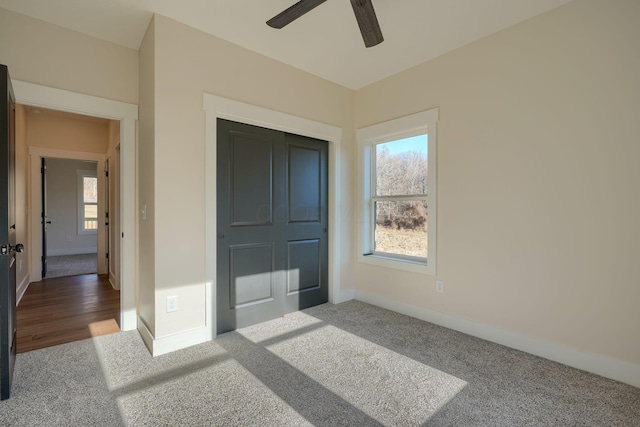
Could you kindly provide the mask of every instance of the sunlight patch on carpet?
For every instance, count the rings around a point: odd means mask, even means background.
[[[423,423],[467,386],[465,381],[328,324],[316,325],[320,320],[301,312],[297,312],[280,319],[241,329],[236,331],[255,343],[268,342],[267,350],[368,415],[385,425],[418,425]],[[308,331],[309,325],[317,326]],[[302,333],[296,334],[297,329]]]

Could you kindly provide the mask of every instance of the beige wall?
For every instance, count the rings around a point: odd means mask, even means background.
[[[440,107],[438,141],[438,279],[446,282],[444,295],[434,293],[434,277],[397,272],[358,263],[354,279],[358,289],[444,313],[640,365],[638,260],[640,256],[640,195],[639,191],[640,125],[640,3],[633,0],[585,0],[572,3],[358,91],[356,106],[356,127],[362,127],[433,107]]]
[[[86,35],[0,8],[0,62],[8,66],[13,79],[100,97],[137,104],[138,100],[138,51],[103,41]],[[25,276],[21,278],[18,272],[18,282],[26,277],[28,270],[26,260],[30,259],[29,254],[24,253],[18,257],[24,258],[23,269]],[[61,147],[65,149],[106,153],[101,149],[88,149],[72,145],[68,147]],[[25,140],[24,152],[26,162],[27,145]],[[28,251],[32,245],[25,243]],[[24,185],[30,185],[27,177]],[[26,194],[24,200],[30,200]],[[21,197],[18,189],[17,198]],[[27,176],[29,172],[25,167]],[[27,134],[25,127],[25,138]]]
[[[138,213],[138,243],[137,249],[138,257],[138,314],[151,333],[155,335],[155,227],[154,204],[155,196],[154,192],[155,184],[154,160],[155,118],[155,19],[150,23],[140,48],[140,75],[139,136],[136,156],[138,160],[137,178],[138,184],[138,193],[137,198],[138,212],[146,205],[146,220]]]
[[[96,163],[76,160],[62,159],[53,159],[47,159],[47,216],[51,223],[47,229],[47,255],[52,256],[97,252],[97,234],[78,234],[77,193],[77,170],[90,170],[96,173]]]
[[[137,51],[107,42],[51,24],[0,8],[0,63],[7,65],[13,79],[136,104],[138,99],[138,55]]]
[[[155,143],[154,147],[155,187],[154,211],[147,213],[155,220],[155,337],[159,338],[178,332],[205,326],[205,228],[205,144],[205,124],[202,104],[204,92],[237,100],[340,127],[345,131],[344,150],[341,154],[346,168],[352,161],[353,108],[354,92],[186,26],[162,16],[155,16]],[[165,314],[166,296],[177,295],[179,311]],[[343,232],[345,257],[350,254],[350,231],[348,226]],[[347,189],[351,187],[348,175],[343,182]],[[345,278],[350,273],[345,267]]]
[[[353,284],[357,289],[593,353],[640,364],[637,270],[640,202],[637,190],[640,120],[638,1],[580,0],[567,5],[363,89],[356,93],[158,15],[150,25],[139,52],[0,9],[0,63],[8,64],[14,79],[140,104],[138,155],[138,207],[147,204],[147,219],[138,222],[139,315],[157,339],[204,325],[204,116],[201,96],[206,92],[341,127],[345,135],[340,156],[342,222],[336,225],[341,236],[343,289]],[[353,141],[354,129],[434,107],[439,107],[438,279],[445,281],[445,294],[434,294],[434,278],[355,263],[356,158]],[[178,295],[178,312],[167,315],[163,306],[167,295]]]
[[[28,134],[28,142],[29,146],[44,148],[104,154],[107,153],[109,143],[108,136],[108,120],[99,119],[71,114],[57,112],[49,110],[28,108],[27,118]]]

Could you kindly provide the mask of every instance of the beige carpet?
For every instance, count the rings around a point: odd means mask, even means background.
[[[119,333],[18,355],[12,398],[0,403],[0,423],[4,426],[250,426],[602,426],[640,426],[640,393],[639,389],[353,300],[336,306],[327,304],[220,336],[214,341],[152,359],[136,332]]]
[[[58,256],[49,256],[47,259],[47,274],[46,278],[64,277],[85,274],[90,274],[97,273],[97,255],[95,254],[85,254]]]

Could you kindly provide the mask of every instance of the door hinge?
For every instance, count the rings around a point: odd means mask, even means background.
[[[109,253],[106,253],[106,259],[109,259]]]
[[[105,171],[105,176],[108,177],[109,175],[109,171],[107,171],[109,170]]]

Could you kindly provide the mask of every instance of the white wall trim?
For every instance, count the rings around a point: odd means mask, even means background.
[[[97,254],[97,247],[89,247],[85,248],[74,248],[52,249],[47,251],[47,256],[64,256],[69,255],[92,254]]]
[[[30,277],[28,273],[23,279],[17,286],[16,293],[16,306],[18,306],[28,287],[30,282]]]
[[[493,326],[476,322],[394,300],[370,292],[355,290],[355,299],[367,303],[413,317],[451,329],[522,351],[624,383],[640,388],[640,365],[635,364],[591,353],[586,353],[576,349],[540,339],[519,334]]]
[[[206,229],[205,234],[206,246],[205,251],[207,292],[206,296],[207,304],[207,324],[215,337],[216,325],[215,301],[216,259],[216,169],[217,119],[221,118],[328,141],[329,145],[329,238],[329,302],[336,303],[343,299],[340,294],[340,252],[339,213],[338,202],[341,198],[340,191],[339,156],[343,133],[341,128],[280,112],[204,93],[203,104],[206,119],[205,144],[205,171]]]
[[[338,304],[355,299],[355,291],[351,289],[347,290],[345,290],[338,292],[334,293],[334,298],[332,302],[334,304]]]
[[[105,154],[77,151],[56,149],[37,147],[29,147],[29,156],[36,156],[48,158],[58,158],[76,160],[83,160],[97,162],[104,161],[106,157]]]
[[[136,273],[137,267],[135,246],[136,234],[136,166],[136,122],[138,118],[138,105],[131,104],[34,84],[20,81],[12,80],[12,84],[17,103],[104,118],[120,121],[120,212],[122,240],[120,255],[121,315],[120,326],[122,330],[134,330],[137,326],[136,301]]]
[[[153,357],[159,356],[168,353],[195,345],[210,341],[212,339],[208,327],[204,327],[182,332],[161,338],[155,338],[142,319],[138,318],[138,330],[145,344],[151,353]]]
[[[16,102],[21,104],[46,108],[80,114],[116,120],[121,120],[125,118],[136,120],[138,119],[138,106],[136,105],[83,94],[16,80],[12,80],[12,84],[16,98]]]
[[[434,276],[436,276],[437,256],[437,125],[439,118],[439,107],[430,109],[363,128],[357,129],[356,134],[358,145],[358,184],[360,201],[359,206],[359,226],[357,232],[357,251],[356,258],[359,262],[386,268],[390,268]],[[428,253],[427,264],[397,258],[369,254],[374,250],[374,235],[373,231],[374,213],[373,196],[372,192],[374,179],[374,144],[382,143],[418,135],[428,133],[428,182],[429,190],[427,195],[428,227]]]
[[[324,140],[331,142],[341,142],[342,138],[342,129],[334,126],[292,115],[213,95],[205,93],[203,101],[203,107],[207,113],[214,113],[216,118],[220,118],[268,128]]]
[[[137,319],[137,329],[146,347],[147,347],[149,351],[153,356],[153,343],[154,339],[153,335],[148,328],[144,321],[139,317]]]

